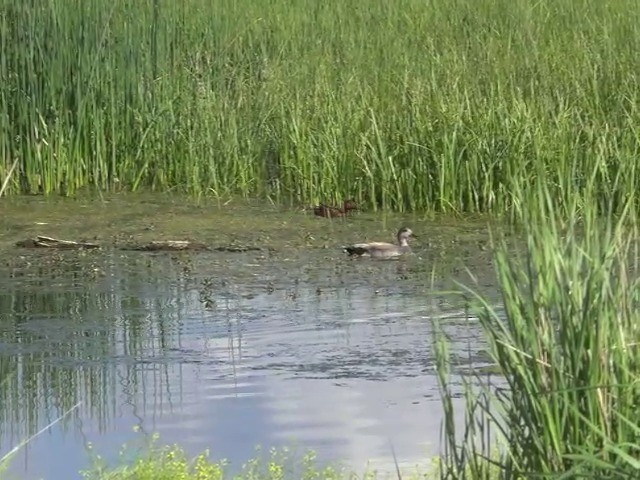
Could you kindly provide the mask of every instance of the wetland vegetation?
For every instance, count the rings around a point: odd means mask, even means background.
[[[484,377],[472,376],[465,385],[464,428],[456,428],[450,337],[433,335],[444,414],[443,454],[434,475],[449,479],[592,478],[635,478],[640,467],[638,261],[640,106],[640,10],[634,0],[585,1],[462,0],[382,2],[248,1],[161,0],[22,3],[0,0],[0,153],[0,184],[4,186],[2,246],[6,253],[17,237],[36,229],[17,220],[23,207],[32,215],[37,201],[21,199],[20,194],[41,194],[60,210],[46,211],[51,235],[92,231],[116,244],[129,236],[155,238],[177,234],[222,244],[279,245],[284,252],[331,247],[357,229],[371,236],[382,226],[392,232],[399,227],[391,212],[422,214],[487,214],[507,221],[493,224],[491,250],[476,228],[463,243],[480,247],[462,262],[476,283],[460,279],[465,296],[481,302],[475,311],[491,357],[508,388],[492,388]],[[363,211],[350,219],[313,219],[329,226],[311,227],[310,218],[261,215],[258,229],[244,216],[231,213],[238,200],[293,206],[353,198]],[[115,193],[144,191],[189,195],[202,201],[186,214],[179,205],[163,218],[139,220],[142,207],[131,206],[128,226],[111,207]],[[184,466],[178,450],[140,461],[139,470],[100,472],[100,478],[158,478],[157,465],[173,476]],[[479,263],[493,260],[503,312],[480,294]],[[445,259],[451,238],[436,231],[429,232],[418,259],[425,264]],[[73,216],[65,208],[88,193],[102,198],[103,215]],[[200,460],[201,473],[181,471],[185,478],[219,478],[219,465]],[[276,461],[250,478],[287,478],[293,474]],[[217,203],[219,229],[206,222],[207,196]],[[517,244],[503,232],[510,223],[518,226]],[[311,466],[307,478],[334,476]]]
[[[426,452],[435,451],[440,414],[431,348],[432,316],[447,316],[446,329],[455,339],[463,368],[467,368],[466,353],[469,348],[478,353],[476,362],[485,363],[475,321],[464,318],[464,303],[438,294],[467,279],[464,267],[470,268],[484,285],[483,293],[495,296],[485,223],[409,214],[358,213],[347,218],[329,219],[285,207],[236,202],[220,205],[166,195],[104,195],[102,199],[27,196],[3,198],[0,276],[0,366],[6,377],[0,388],[0,449],[15,445],[81,401],[82,405],[55,426],[12,457],[8,478],[26,480],[53,477],[75,478],[91,457],[84,450],[89,441],[109,466],[135,461],[131,426],[140,426],[141,436],[158,431],[162,442],[177,442],[190,456],[210,447],[212,464],[227,457],[226,476],[243,474],[239,467],[253,455],[255,444],[315,448],[322,466],[331,458],[360,469],[370,460],[372,468],[388,471],[390,454],[386,435],[391,436],[404,471],[430,459]],[[339,246],[361,239],[393,239],[398,222],[410,224],[419,232],[433,232],[413,244],[415,254],[396,262],[368,262],[349,259]],[[178,239],[193,237],[212,247],[231,245],[265,248],[242,251],[144,252],[118,249],[119,244],[163,238]],[[14,242],[43,233],[62,238],[87,239],[102,246],[98,249],[78,250],[16,247]],[[431,429],[416,425],[415,417],[424,413]],[[121,459],[112,455],[125,441],[129,446]],[[148,465],[155,456],[137,450]]]

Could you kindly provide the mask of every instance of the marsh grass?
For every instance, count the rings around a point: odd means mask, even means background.
[[[449,382],[446,342],[438,341],[438,365],[446,416],[444,435],[446,453],[443,458],[442,478],[463,479],[598,478],[637,478],[640,467],[640,327],[638,269],[638,228],[630,204],[625,204],[620,215],[598,215],[595,207],[577,211],[579,201],[574,202],[574,216],[558,209],[545,183],[541,181],[535,204],[527,207],[526,230],[527,247],[522,254],[510,248],[499,238],[495,239],[497,273],[505,310],[500,315],[487,303],[479,311],[479,319],[489,341],[491,355],[506,381],[506,389],[492,388],[479,377],[466,383],[465,430],[456,432],[453,423],[452,391]]]
[[[257,2],[246,0],[203,1],[141,0],[46,2],[0,0],[0,179],[4,179],[14,160],[19,160],[18,172],[12,176],[5,193],[32,192],[73,194],[86,187],[108,190],[177,190],[195,195],[262,196],[281,201],[340,200],[348,195],[368,208],[419,209],[453,213],[491,211],[517,215],[524,202],[517,192],[526,191],[542,171],[548,175],[548,189],[559,204],[577,197],[584,205],[612,195],[621,204],[638,192],[637,158],[640,133],[638,125],[640,12],[634,0],[537,1],[485,0],[318,2],[311,0]],[[597,172],[599,186],[594,198],[585,193],[585,172]],[[619,183],[612,182],[620,170],[626,174]]]

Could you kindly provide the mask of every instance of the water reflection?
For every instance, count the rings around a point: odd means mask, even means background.
[[[450,297],[427,296],[429,276],[416,261],[328,263],[322,251],[300,258],[294,254],[254,257],[245,254],[159,255],[141,254],[79,254],[70,252],[50,263],[34,254],[29,266],[0,275],[0,453],[5,452],[79,402],[81,407],[22,451],[10,469],[22,478],[78,478],[77,471],[87,466],[86,446],[88,441],[112,458],[122,443],[133,438],[133,425],[145,432],[161,432],[163,442],[179,442],[194,454],[209,447],[215,458],[228,458],[236,466],[253,455],[255,444],[313,447],[325,460],[343,460],[361,470],[369,459],[378,467],[392,464],[390,441],[402,463],[420,463],[436,450],[441,415],[433,366],[434,318],[444,318],[456,351],[479,355],[478,326],[466,313],[463,303],[454,303]]]

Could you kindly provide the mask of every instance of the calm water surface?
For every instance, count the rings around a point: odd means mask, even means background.
[[[109,460],[115,459],[122,444],[157,431],[163,443],[179,442],[192,456],[208,448],[213,459],[228,458],[232,472],[255,454],[255,447],[285,446],[315,450],[322,461],[339,461],[361,472],[367,465],[383,470],[393,470],[392,446],[402,466],[424,464],[438,449],[442,415],[434,369],[434,331],[438,323],[444,327],[461,362],[483,364],[483,345],[477,321],[469,315],[461,298],[443,292],[453,287],[453,279],[468,280],[458,267],[446,267],[433,277],[434,259],[453,258],[466,248],[467,262],[484,283],[488,296],[495,295],[487,253],[464,245],[447,247],[446,255],[440,255],[446,240],[433,247],[423,240],[415,245],[415,255],[395,261],[351,260],[323,239],[323,245],[244,252],[166,253],[125,252],[110,248],[94,252],[5,250],[6,261],[0,269],[0,456],[80,401],[80,407],[17,453],[9,471],[18,478],[74,479],[89,464],[88,445]],[[385,231],[377,218],[360,217],[335,227],[320,219],[304,219],[305,237],[320,237],[333,227],[342,237],[353,239],[359,222],[370,221],[361,231]],[[423,232],[432,226],[413,218],[413,230]],[[3,232],[12,239],[25,229],[7,227]]]

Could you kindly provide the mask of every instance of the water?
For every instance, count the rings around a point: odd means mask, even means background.
[[[449,226],[451,234],[434,246],[425,242],[414,247],[416,255],[398,260],[347,259],[339,249],[313,245],[315,240],[326,244],[328,229],[333,235],[351,239],[359,221],[364,232],[384,229],[384,221],[366,215],[340,223],[305,217],[292,227],[309,247],[291,244],[286,227],[272,243],[288,247],[257,252],[156,253],[126,252],[111,248],[93,252],[59,252],[6,249],[0,273],[0,456],[80,402],[77,409],[20,450],[8,470],[19,478],[79,478],[78,471],[89,466],[88,446],[109,460],[115,460],[121,445],[158,431],[162,443],[180,443],[192,456],[208,448],[213,459],[228,458],[233,472],[254,455],[256,445],[314,449],[322,461],[339,461],[360,472],[367,466],[393,471],[393,450],[403,468],[426,463],[438,450],[442,415],[435,372],[433,342],[436,322],[443,326],[461,363],[484,364],[483,345],[478,325],[460,298],[444,293],[456,279],[470,283],[455,258],[470,266],[488,295],[494,295],[488,252],[473,249],[478,236],[464,237],[470,225]],[[35,218],[20,222],[5,216],[5,230],[12,241],[28,232]],[[275,212],[272,216],[288,226],[299,212]],[[413,217],[410,222],[415,232],[427,231],[433,224]],[[261,235],[273,239],[277,232],[263,230]],[[435,264],[445,265],[433,275]],[[121,229],[135,227],[120,222]]]

